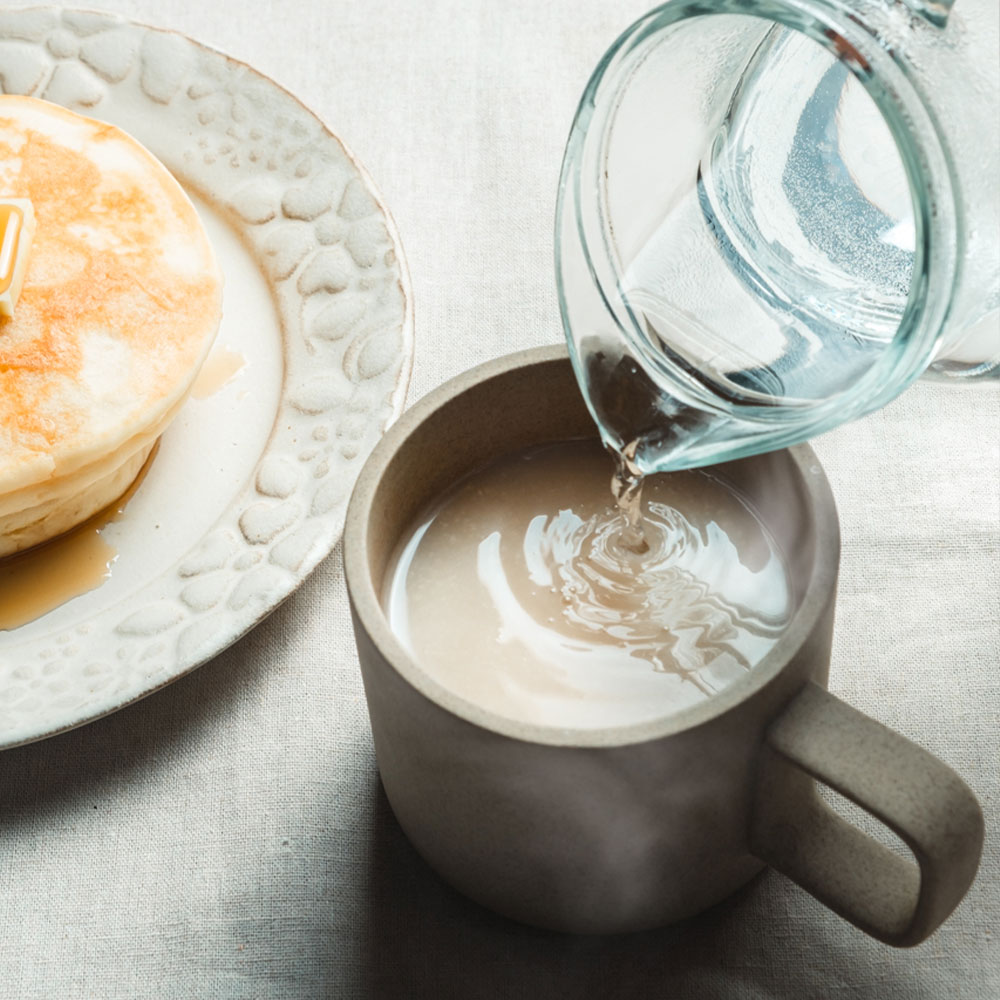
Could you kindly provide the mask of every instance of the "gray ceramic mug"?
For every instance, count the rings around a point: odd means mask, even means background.
[[[785,634],[757,667],[711,699],[649,723],[580,731],[523,723],[496,715],[444,689],[406,652],[387,624],[377,596],[394,548],[423,506],[473,469],[528,445],[596,435],[563,348],[543,348],[506,357],[467,372],[427,396],[390,429],[365,466],[350,502],[344,540],[345,567],[378,764],[388,799],[404,831],[424,858],[457,889],[501,914],[551,929],[602,933],[635,930],[676,921],[712,906],[771,864],[862,930],[895,946],[914,945],[932,933],[962,899],[976,872],[984,834],[981,811],[971,791],[949,767],[908,740],[826,692],[839,552],[839,528],[830,487],[812,450],[805,446],[717,466],[713,471],[733,483],[762,512],[782,510],[768,527],[785,553],[797,609]],[[911,848],[914,860],[906,860],[830,810],[816,790],[820,781],[876,816]]]

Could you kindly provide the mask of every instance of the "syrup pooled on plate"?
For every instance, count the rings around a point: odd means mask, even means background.
[[[246,359],[243,354],[217,344],[212,350],[199,371],[191,390],[192,398],[205,399],[215,394],[237,376],[246,367]]]
[[[748,672],[767,654],[784,630],[792,610],[787,574],[777,547],[755,513],[723,482],[700,470],[646,478],[641,525],[629,524],[608,488],[613,463],[596,442],[576,441],[536,447],[506,458],[464,479],[421,519],[401,545],[384,585],[383,601],[391,627],[425,671],[454,693],[510,719],[557,726],[598,727],[635,723],[662,717],[708,698]]]
[[[77,527],[47,542],[22,552],[0,559],[0,632],[12,630],[37,619],[57,607],[100,586],[110,577],[119,552],[102,535],[103,529],[123,515],[130,500],[143,481],[158,451],[157,441],[131,486],[118,500]]]

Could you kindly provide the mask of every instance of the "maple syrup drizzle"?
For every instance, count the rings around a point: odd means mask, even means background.
[[[12,630],[37,619],[55,608],[100,586],[109,578],[119,552],[102,535],[103,528],[120,519],[144,479],[159,449],[157,441],[136,477],[125,493],[113,503],[75,528],[43,544],[0,560],[0,631]]]
[[[245,366],[246,360],[242,354],[222,347],[216,347],[210,354],[203,365],[192,387],[191,394],[194,398],[203,399],[212,395],[233,379]]]

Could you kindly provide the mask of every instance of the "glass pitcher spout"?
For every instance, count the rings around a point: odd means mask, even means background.
[[[995,178],[1000,160],[1000,79],[997,5],[984,0],[670,0],[631,27],[601,61],[584,94],[569,140],[559,189],[556,242],[560,307],[578,378],[608,445],[631,453],[642,472],[685,467],[791,444],[883,405],[925,371],[954,381],[1000,375],[1000,198]]]

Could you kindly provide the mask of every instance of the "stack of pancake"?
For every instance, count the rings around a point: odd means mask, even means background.
[[[36,227],[20,296],[12,317],[0,316],[0,557],[28,548],[68,530],[115,501],[132,483],[159,437],[180,408],[210,348],[221,318],[221,277],[210,243],[192,204],[167,169],[130,136],[115,128],[32,98],[0,97],[0,197],[31,199]]]

